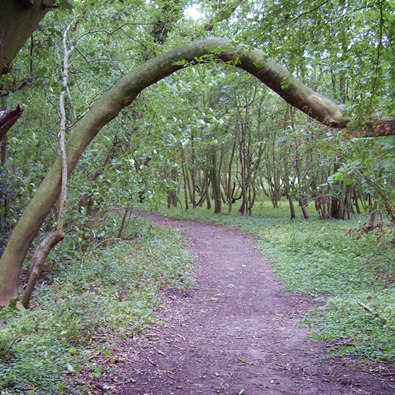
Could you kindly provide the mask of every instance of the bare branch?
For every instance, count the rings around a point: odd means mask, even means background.
[[[60,123],[59,143],[60,145],[61,171],[61,185],[59,199],[59,209],[56,230],[47,235],[36,250],[33,256],[31,269],[27,285],[21,300],[23,307],[28,308],[33,291],[42,271],[46,264],[47,259],[51,251],[58,243],[64,239],[64,234],[63,230],[66,207],[67,199],[67,183],[68,175],[65,136],[67,120],[65,105],[65,98],[68,88],[69,62],[69,57],[74,48],[73,44],[69,49],[67,41],[68,34],[78,17],[74,13],[74,18],[62,33],[63,54],[62,77],[62,89],[59,97]]]
[[[307,11],[301,13],[294,18],[290,21],[292,23],[299,19],[305,15],[312,13],[316,11],[322,7],[330,1],[328,0],[326,0],[317,6]]]

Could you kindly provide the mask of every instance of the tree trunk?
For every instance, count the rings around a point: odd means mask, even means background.
[[[375,196],[374,201],[374,205],[372,211],[370,212],[369,221],[367,226],[368,230],[372,230],[374,228],[376,220],[376,218],[379,206],[379,200],[377,196]]]
[[[20,117],[22,114],[24,110],[24,108],[18,105],[16,109],[15,110],[11,110],[8,106],[5,106],[0,109],[0,140],[2,140],[6,135],[10,129],[16,122]]]
[[[195,152],[194,135],[192,130],[190,135],[191,151],[191,172],[190,170],[191,187],[190,196],[193,207],[195,209],[197,205],[196,200],[196,180],[195,159]]]
[[[244,125],[240,119],[237,128],[240,134],[239,141],[239,150],[240,172],[240,179],[241,195],[242,201],[239,209],[239,213],[243,216],[246,212],[247,206],[247,182],[246,171],[245,139],[245,129]]]
[[[132,102],[142,90],[188,65],[207,61],[204,55],[211,54],[220,61],[230,62],[252,74],[276,92],[286,101],[320,122],[335,127],[346,127],[348,122],[339,106],[330,100],[312,90],[290,75],[286,68],[267,58],[265,54],[258,50],[247,51],[232,47],[229,39],[209,38],[167,52],[154,58],[139,66],[124,76],[107,92],[101,97],[75,126],[66,146],[67,156],[68,175],[71,175],[86,148],[102,128],[118,115],[121,110]],[[61,160],[58,158],[42,182],[33,198],[23,213],[12,234],[0,260],[0,305],[6,305],[17,296],[17,286],[25,256],[46,217],[59,196],[61,184]],[[386,129],[386,134],[395,134],[395,121]],[[3,22],[0,26],[19,25],[12,19]],[[2,3],[3,11],[6,4],[10,7],[14,7],[11,0]],[[41,17],[45,14],[45,10],[39,13],[37,8],[31,8]],[[0,12],[2,18],[9,17],[10,13]],[[31,27],[36,26],[39,19],[35,18]],[[9,33],[2,29],[3,39]],[[3,58],[0,64],[10,63]],[[10,59],[6,50],[2,49],[3,53]],[[33,1],[35,7],[39,2]],[[378,130],[372,126],[374,132]]]
[[[56,230],[50,233],[41,243],[35,252],[32,259],[32,266],[27,284],[21,300],[22,305],[28,309],[31,298],[34,289],[47,260],[47,258],[50,252],[59,242],[63,240],[64,236],[63,231]]]
[[[356,187],[354,187],[352,191],[352,199],[354,203],[356,212],[357,214],[361,214],[361,210],[359,206],[357,190],[356,191]]]
[[[2,166],[6,165],[6,164],[8,160],[8,135],[6,134],[1,140],[1,164]]]
[[[19,51],[37,27],[42,19],[49,10],[55,7],[56,0],[32,0],[28,1],[14,0],[1,0],[0,5],[0,76],[9,71],[12,62]]]
[[[169,210],[172,207],[177,207],[178,197],[177,199],[177,194],[176,190],[172,188],[167,191],[167,201]],[[171,182],[172,180],[175,184],[177,181],[177,170],[173,169],[170,174]]]
[[[182,164],[182,170],[184,189],[185,209],[186,210],[190,209],[189,208],[188,199],[188,190],[187,181],[186,166],[183,162]]]
[[[207,171],[207,185],[206,202],[206,206],[208,210],[211,210],[211,206],[210,191],[210,186],[211,182],[209,177],[209,173]]]
[[[200,193],[200,197],[197,203],[197,207],[202,207],[207,196],[208,196],[209,192],[209,186],[210,182],[208,177],[208,173],[207,170],[204,170],[203,174],[203,178],[202,187],[199,193]]]
[[[210,164],[209,162],[210,170],[210,177],[212,188],[212,192],[214,203],[214,214],[220,214],[222,209],[221,192],[221,187],[219,178],[220,170],[221,169],[217,169],[217,163],[216,150],[214,146],[210,155]]]
[[[232,182],[232,167],[235,153],[236,149],[236,140],[234,140],[232,147],[230,158],[228,164],[228,169],[227,190],[228,209],[228,213],[231,213],[232,209],[234,188],[235,184],[233,183]]]
[[[288,155],[285,155],[283,159],[284,159],[284,191],[287,199],[289,203],[290,215],[290,220],[292,220],[296,218],[295,208],[294,205],[293,198],[291,192],[290,183],[289,178],[290,180],[289,172],[288,159]]]
[[[299,152],[299,148],[296,143],[295,146],[295,168],[297,176],[298,188],[298,199],[299,205],[302,211],[303,218],[307,220],[309,219],[309,215],[306,208],[307,204],[307,197],[306,197],[303,189],[301,177],[300,160]]]
[[[118,238],[122,238],[124,232],[127,228],[132,214],[132,209],[126,207],[122,218],[122,222],[118,232]]]
[[[67,26],[62,35],[63,49],[62,88],[59,98],[60,124],[59,142],[60,148],[61,172],[61,181],[59,201],[59,206],[56,230],[48,235],[40,244],[33,256],[32,263],[32,267],[26,288],[21,300],[24,307],[28,308],[33,291],[43,269],[46,264],[47,259],[51,251],[58,243],[64,239],[64,234],[63,229],[65,218],[67,199],[67,185],[68,175],[67,168],[66,145],[65,139],[67,119],[65,104],[65,98],[68,86],[69,64],[69,57],[75,47],[68,48],[67,41],[67,36],[70,29],[75,22],[77,17],[75,15],[71,23]]]

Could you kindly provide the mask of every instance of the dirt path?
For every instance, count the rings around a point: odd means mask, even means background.
[[[102,387],[107,393],[127,395],[214,394],[258,395],[265,394],[395,394],[395,384],[382,377],[375,376],[352,360],[321,360],[325,352],[323,345],[312,343],[305,339],[308,331],[300,322],[301,315],[312,303],[307,299],[285,291],[281,282],[275,279],[271,265],[254,249],[256,239],[243,233],[218,226],[164,219],[152,214],[149,219],[161,225],[177,227],[185,234],[189,248],[195,257],[195,283],[187,295],[172,293],[168,295],[168,303],[160,314],[162,324],[126,341],[122,346],[127,350],[116,377],[103,377]]]

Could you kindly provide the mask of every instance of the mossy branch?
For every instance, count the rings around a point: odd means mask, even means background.
[[[68,176],[72,173],[86,148],[104,126],[116,117],[123,108],[131,104],[140,93],[146,88],[188,65],[198,64],[200,58],[205,63],[209,54],[214,60],[232,64],[250,73],[278,94],[287,102],[305,113],[312,118],[330,127],[346,128],[350,122],[338,105],[329,99],[315,92],[292,76],[286,68],[267,58],[262,51],[233,46],[231,40],[219,38],[210,38],[194,42],[183,47],[176,48],[154,58],[137,67],[119,80],[77,123],[66,145]],[[6,305],[17,296],[17,286],[26,254],[45,219],[61,193],[62,179],[65,167],[61,168],[63,161],[60,156],[55,162],[22,215],[12,234],[0,260],[0,305]],[[384,130],[386,135],[395,134],[394,124],[390,122],[379,129],[373,127],[372,135],[380,135],[380,130]]]

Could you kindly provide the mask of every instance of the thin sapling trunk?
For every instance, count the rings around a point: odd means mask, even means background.
[[[56,229],[46,236],[35,251],[32,260],[32,264],[28,281],[24,292],[21,299],[22,305],[28,309],[31,298],[34,289],[42,271],[46,264],[48,256],[52,250],[58,243],[64,239],[64,234],[63,230],[67,200],[67,185],[68,175],[66,149],[65,135],[66,133],[67,119],[65,105],[65,96],[67,92],[69,65],[69,57],[75,46],[68,48],[67,41],[67,36],[69,31],[76,21],[75,15],[72,22],[67,26],[62,35],[63,53],[62,84],[62,89],[59,98],[60,120],[60,129],[59,138],[61,165],[61,186],[59,198],[59,209]]]

